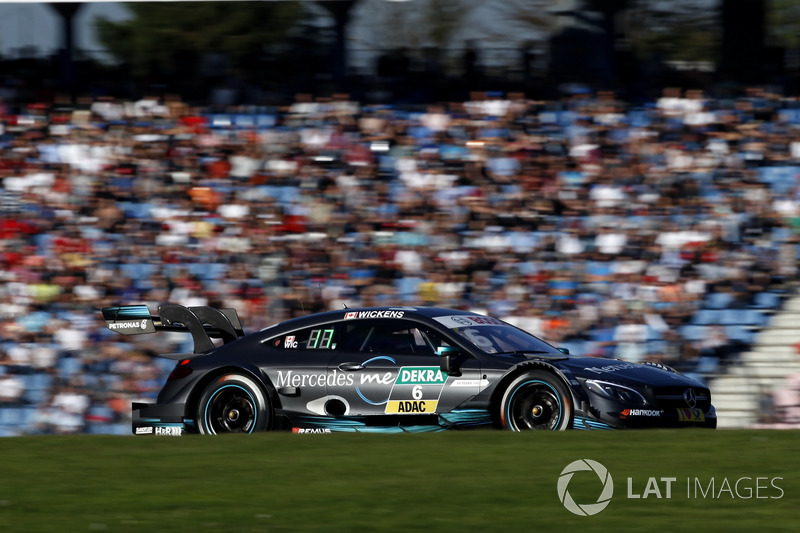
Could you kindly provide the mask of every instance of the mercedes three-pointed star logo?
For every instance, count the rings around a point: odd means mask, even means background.
[[[696,392],[691,387],[685,391],[683,396],[689,408],[695,408],[697,400]]]

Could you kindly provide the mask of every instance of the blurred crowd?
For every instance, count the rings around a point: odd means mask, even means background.
[[[755,88],[725,99],[694,90],[666,89],[662,97],[635,108],[610,93],[576,90],[555,101],[533,101],[518,94],[474,93],[468,101],[439,103],[418,109],[363,105],[342,94],[324,98],[301,94],[287,107],[198,108],[171,96],[122,101],[103,97],[24,104],[0,103],[0,261],[0,406],[29,406],[19,425],[27,433],[129,432],[130,401],[152,401],[173,363],[152,354],[191,348],[190,339],[174,333],[124,338],[107,330],[99,312],[103,306],[146,302],[154,313],[160,303],[235,307],[249,332],[289,317],[324,309],[378,305],[431,305],[470,309],[502,318],[571,351],[601,357],[660,361],[700,377],[734,361],[752,340],[753,323],[736,331],[708,321],[701,336],[692,327],[703,309],[744,311],[773,309],[796,282],[800,220],[800,101]]]

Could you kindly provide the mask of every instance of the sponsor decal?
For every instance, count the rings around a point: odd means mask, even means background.
[[[426,413],[435,413],[438,402],[437,400],[390,400],[387,404],[385,413],[390,414]]]
[[[387,372],[383,373],[360,373],[360,385],[370,384],[375,383],[375,384],[387,386],[394,383],[395,377],[393,372]],[[355,389],[358,396],[366,403],[377,406],[386,404],[389,399],[389,395],[380,395],[380,399],[374,399],[367,397],[364,390],[363,392],[357,384]],[[365,368],[371,363],[378,361],[385,361],[395,366],[396,362],[394,358],[386,356],[376,356],[361,363]],[[377,389],[382,392],[386,390],[384,387]],[[367,391],[371,388],[367,386]]]
[[[626,418],[630,416],[655,417],[659,417],[663,415],[663,410],[636,409],[625,409],[620,413],[620,418]]]
[[[370,374],[364,373],[360,374],[360,385],[372,383],[383,385],[387,385],[391,383],[394,378],[393,373],[388,371],[383,374],[376,373]]]
[[[296,434],[327,434],[331,433],[331,428],[303,428],[293,427],[292,432]]]
[[[485,379],[456,379],[450,383],[450,387],[457,387],[455,388],[464,387],[477,387],[481,389],[486,388],[489,384],[489,380]]]
[[[402,367],[396,381],[396,385],[419,385],[442,384],[447,380],[447,375],[442,373],[439,367]]]
[[[438,401],[447,379],[447,374],[441,372],[440,368],[435,366],[427,367],[401,367],[398,373],[389,395],[385,410],[385,414],[424,413],[434,413],[438,405]]]
[[[291,370],[284,372],[278,370],[277,385],[278,388],[287,387],[314,387],[337,386],[341,387],[354,385],[354,376],[351,372],[346,374],[338,370],[334,369],[331,373],[323,372],[309,374],[301,373],[296,373]]]
[[[503,322],[495,318],[476,315],[452,315],[448,316],[435,317],[434,319],[449,328],[454,328],[497,325],[505,325]]]
[[[683,408],[677,410],[679,420],[683,422],[704,422],[705,418],[704,414],[702,410],[698,408]]]
[[[588,367],[584,370],[591,371],[597,373],[611,373],[619,371],[637,368],[643,366],[635,363],[623,363],[621,364],[614,364],[606,366],[598,367]]]
[[[154,427],[136,427],[135,430],[135,434],[138,435],[153,434]]]
[[[289,349],[298,347],[298,343],[295,339],[295,335],[285,336],[284,347],[284,348]]]
[[[403,318],[405,311],[399,310],[374,310],[372,311],[346,312],[344,318],[347,319],[359,319],[382,318]]]
[[[491,317],[481,316],[470,316],[466,318],[474,324],[483,325],[503,325],[502,321]]]
[[[182,427],[156,427],[154,433],[155,435],[160,436],[182,436]]]
[[[124,329],[140,329],[144,330],[147,329],[148,321],[146,318],[141,320],[120,322],[113,322],[108,324],[108,328],[111,330]]]

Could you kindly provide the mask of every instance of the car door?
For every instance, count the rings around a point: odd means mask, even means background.
[[[271,364],[265,369],[281,399],[283,410],[300,413],[323,415],[326,402],[327,371],[331,355],[336,349],[338,340],[336,324],[324,324],[291,331],[268,339],[264,344]]]
[[[410,320],[387,319],[352,320],[345,324],[342,343],[331,359],[329,367],[328,396],[344,398],[347,404],[346,414],[352,416],[393,415],[433,415],[450,410],[479,391],[480,367],[476,359],[466,356],[459,359],[459,376],[449,376],[440,370],[440,360],[436,352],[438,346],[447,345],[447,341],[432,329]]]

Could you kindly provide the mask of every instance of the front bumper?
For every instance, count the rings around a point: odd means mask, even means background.
[[[667,428],[696,428],[715,429],[717,425],[717,417],[715,408],[712,404],[707,410],[683,408],[631,408],[615,405],[606,405],[601,408],[591,407],[584,409],[576,409],[575,418],[573,424],[573,429],[644,429]]]

